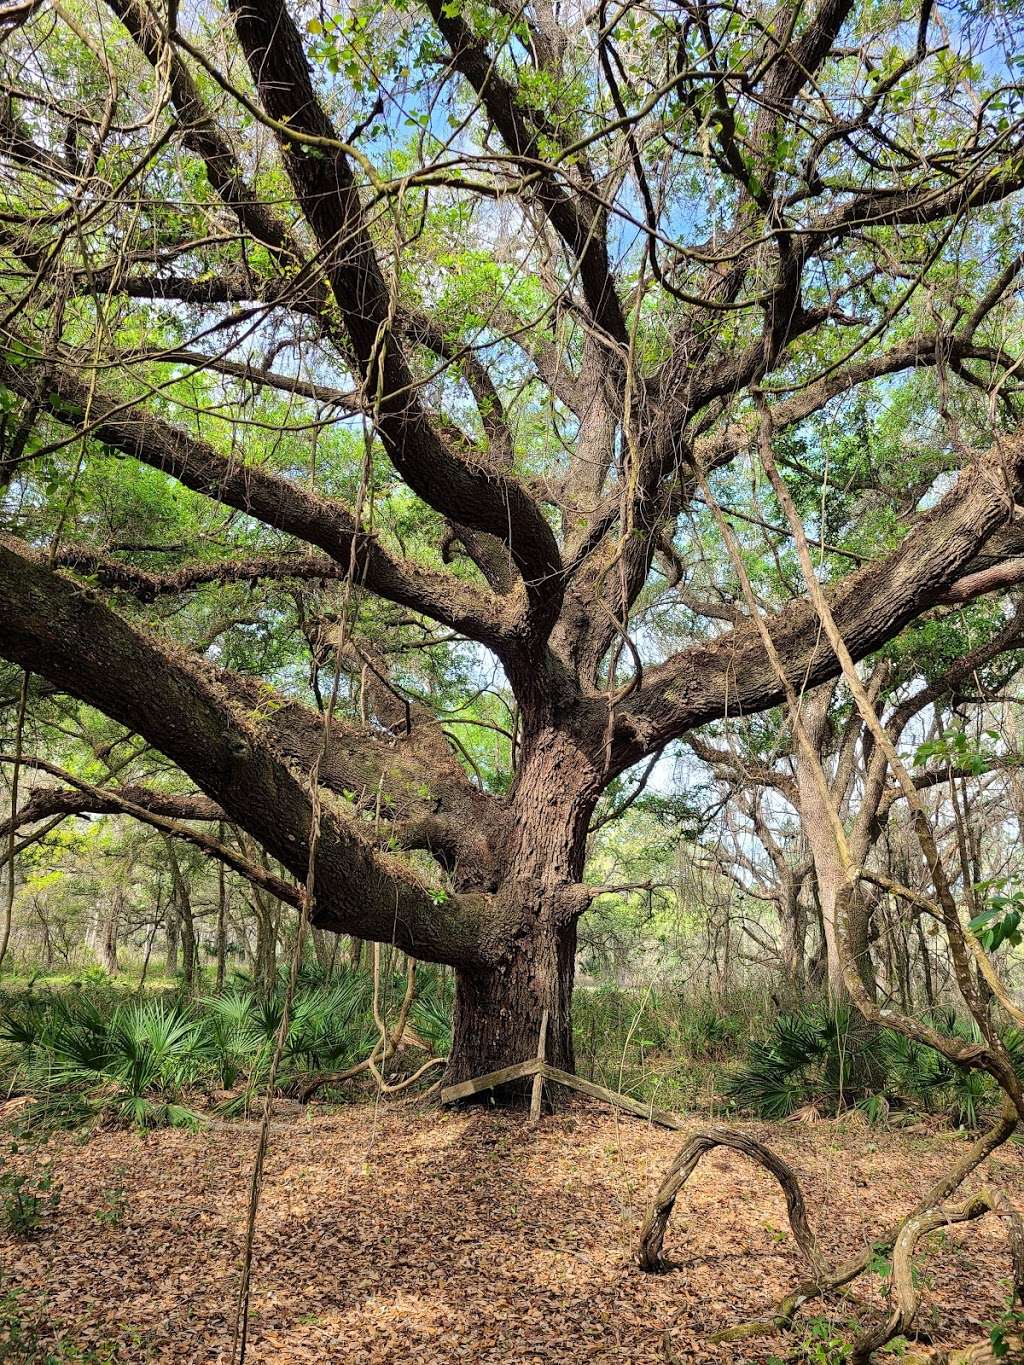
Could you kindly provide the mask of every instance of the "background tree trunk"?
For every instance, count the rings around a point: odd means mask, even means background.
[[[790,873],[783,878],[779,898],[779,910],[781,937],[781,957],[786,984],[795,995],[801,995],[805,987],[806,975],[805,957],[806,951],[807,917],[802,891],[802,884]]]
[[[183,982],[190,989],[194,983],[197,954],[197,946],[190,894],[187,883],[182,873],[172,838],[163,835],[172,877],[173,897],[176,904],[181,941]]]
[[[219,992],[223,990],[226,968],[227,930],[228,916],[228,892],[225,867],[223,863],[218,863],[218,907],[216,949],[216,990]],[[223,824],[219,828],[219,839],[223,842]]]
[[[314,953],[318,967],[325,977],[329,980],[332,973],[333,959],[332,948],[325,931],[314,927],[311,932],[311,938],[313,945]]]
[[[101,914],[100,922],[97,927],[96,952],[100,964],[111,977],[119,972],[118,953],[118,929],[122,907],[122,893],[120,889],[114,896],[109,908]]]
[[[165,917],[166,941],[165,968],[168,975],[176,975],[178,970],[179,956],[180,930],[178,913],[173,892],[168,898]]]

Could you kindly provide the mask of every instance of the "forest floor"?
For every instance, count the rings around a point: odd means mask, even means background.
[[[676,1268],[661,1277],[642,1274],[631,1261],[637,1232],[651,1194],[685,1137],[583,1106],[530,1127],[520,1116],[360,1106],[273,1124],[254,1265],[249,1362],[309,1362],[538,1365],[542,1362],[663,1362],[666,1326],[679,1362],[839,1361],[852,1314],[865,1319],[879,1304],[880,1274],[859,1281],[855,1299],[805,1307],[799,1332],[785,1340],[765,1336],[740,1346],[710,1346],[708,1333],[763,1312],[800,1272],[780,1191],[768,1175],[734,1153],[718,1150],[704,1159],[679,1202],[665,1244]],[[231,1125],[201,1131],[98,1132],[86,1141],[67,1134],[7,1156],[7,1172],[48,1162],[62,1202],[35,1237],[0,1239],[0,1360],[227,1362],[256,1127]],[[770,1143],[793,1164],[803,1182],[813,1223],[830,1260],[865,1244],[887,1219],[908,1207],[963,1148],[962,1136],[926,1130],[885,1133],[855,1117],[809,1124],[736,1124]],[[990,1220],[937,1235],[921,1258],[923,1301],[919,1322],[937,1343],[950,1347],[983,1337],[1006,1303],[1009,1265],[1001,1228]],[[1024,1150],[1007,1146],[967,1186],[998,1185],[1024,1205]]]

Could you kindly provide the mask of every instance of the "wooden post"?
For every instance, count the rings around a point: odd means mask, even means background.
[[[442,1104],[452,1103],[488,1089],[516,1080],[535,1076],[544,1063],[532,1058],[528,1060],[442,1089],[440,1096]]]
[[[442,1089],[440,1093],[441,1103],[448,1104],[516,1080],[532,1079],[530,1115],[530,1124],[536,1124],[539,1120],[545,1081],[570,1088],[623,1110],[641,1119],[672,1129],[682,1129],[683,1121],[675,1115],[627,1096],[613,1092],[601,1086],[551,1066],[546,1061],[546,1039],[549,1017],[548,1010],[543,1010],[536,1056],[527,1060]]]
[[[536,1124],[540,1120],[544,1077],[543,1070],[539,1069],[532,1082],[530,1117],[531,1124]],[[546,1058],[546,1037],[549,1014],[545,1007],[542,1014],[537,1052],[537,1061],[543,1069]]]
[[[682,1129],[684,1124],[677,1116],[627,1096],[622,1095],[554,1067],[544,1064],[542,1074],[547,1081],[565,1086],[622,1109],[640,1118],[674,1130]]]

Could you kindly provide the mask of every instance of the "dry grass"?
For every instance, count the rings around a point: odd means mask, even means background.
[[[507,1362],[663,1362],[662,1332],[672,1322],[675,1357],[683,1362],[765,1361],[783,1346],[771,1338],[715,1349],[705,1339],[716,1328],[762,1311],[799,1270],[780,1193],[770,1178],[731,1153],[716,1151],[702,1163],[670,1223],[665,1249],[678,1268],[661,1278],[642,1275],[631,1263],[632,1249],[647,1200],[684,1137],[585,1107],[545,1120],[535,1131],[518,1117],[359,1107],[274,1128],[257,1242],[250,1356],[251,1362]],[[11,1163],[49,1161],[64,1190],[60,1211],[35,1240],[0,1240],[5,1280],[49,1344],[61,1337],[84,1350],[114,1347],[117,1361],[204,1362],[226,1361],[254,1133],[250,1128],[218,1128],[201,1134],[100,1132],[84,1145],[65,1135]],[[793,1163],[805,1185],[813,1223],[830,1258],[851,1250],[918,1195],[960,1148],[954,1135],[880,1133],[854,1122],[747,1126]],[[1008,1258],[997,1226],[981,1224],[947,1236],[926,1256],[922,1323],[945,1345],[976,1339],[1004,1305]],[[978,1173],[970,1188],[991,1180],[1024,1203],[1024,1153],[1009,1147]],[[858,1309],[839,1300],[827,1310],[839,1323]],[[863,1309],[873,1295],[866,1281],[856,1294]]]

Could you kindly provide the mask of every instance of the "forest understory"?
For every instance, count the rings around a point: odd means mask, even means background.
[[[634,1263],[637,1230],[655,1189],[685,1137],[579,1104],[530,1128],[525,1115],[439,1112],[421,1104],[391,1108],[366,1103],[275,1121],[265,1175],[251,1302],[249,1361],[266,1363],[345,1361],[357,1365],[450,1362],[685,1362],[841,1362],[853,1321],[875,1320],[881,1308],[884,1264],[857,1282],[851,1295],[805,1307],[792,1332],[714,1345],[715,1331],[763,1314],[802,1272],[779,1189],[765,1173],[731,1152],[714,1151],[701,1163],[680,1199],[665,1240],[670,1272],[645,1276]],[[214,1362],[228,1358],[256,1126],[236,1123],[202,1130],[98,1131],[86,1143],[65,1132],[11,1163],[48,1163],[61,1204],[32,1240],[0,1236],[5,1274],[0,1349],[4,1361]],[[902,1132],[873,1129],[856,1113],[835,1120],[731,1125],[770,1144],[797,1171],[823,1251],[832,1263],[863,1248],[886,1222],[909,1209],[966,1144],[965,1137],[924,1121]],[[877,1360],[930,1361],[986,1337],[1005,1307],[1010,1267],[1004,1233],[984,1220],[932,1236],[917,1259],[922,1302],[915,1341],[878,1353]],[[1024,1155],[1010,1143],[976,1171],[969,1188],[992,1184],[1024,1203]]]

